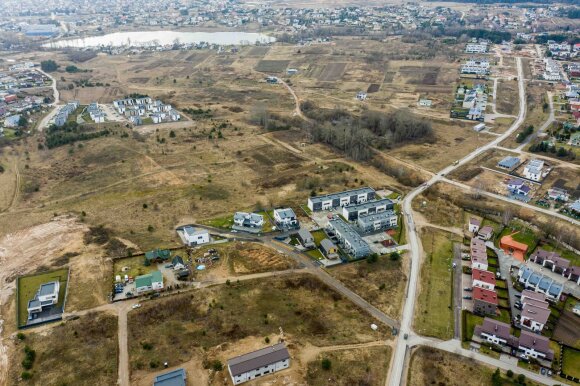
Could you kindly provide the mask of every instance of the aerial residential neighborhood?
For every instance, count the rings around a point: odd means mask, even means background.
[[[94,0],[3,0],[0,15],[0,386],[49,385],[159,386],[306,385],[423,386],[427,385],[558,386],[580,384],[580,4],[573,0],[453,0],[444,2],[344,1]]]

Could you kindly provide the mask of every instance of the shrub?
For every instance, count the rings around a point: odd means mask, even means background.
[[[214,360],[211,366],[214,371],[219,372],[217,371],[222,371],[223,367],[223,365],[221,361],[219,360]]]
[[[321,366],[323,370],[330,370],[332,366],[331,360],[327,358],[323,358],[321,362]]]
[[[28,380],[32,378],[32,373],[31,373],[27,371],[23,371],[21,374],[21,378],[24,380]]]

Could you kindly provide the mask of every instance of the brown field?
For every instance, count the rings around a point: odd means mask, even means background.
[[[517,81],[513,80],[505,80],[501,79],[503,80],[498,80],[496,106],[497,112],[502,114],[515,115],[518,113],[518,85]]]
[[[318,80],[327,82],[330,81],[335,81],[339,80],[342,76],[346,68],[347,63],[328,63],[324,68],[322,72],[318,77]]]
[[[285,71],[288,66],[290,62],[289,60],[261,60],[256,67],[256,71],[268,73],[280,73]]]
[[[556,326],[552,339],[559,342],[563,342],[565,344],[575,348],[580,349],[580,332],[578,329],[578,316],[568,310],[564,310],[561,315]]]
[[[403,293],[406,286],[407,278],[402,269],[402,265],[401,260],[395,261],[391,261],[388,256],[381,256],[376,263],[370,264],[365,261],[358,262],[331,268],[327,271],[339,280],[346,286],[352,290],[379,309],[394,318],[398,318],[400,314],[403,297]]]
[[[136,377],[151,371],[161,362],[170,358],[173,365],[189,361],[195,354],[207,360],[215,348],[228,348],[230,343],[254,337],[276,336],[281,326],[288,343],[303,346],[309,344],[317,346],[336,345],[370,342],[384,338],[389,335],[385,332],[376,333],[369,329],[370,318],[335,292],[311,276],[295,275],[234,283],[228,286],[211,287],[191,293],[179,295],[146,304],[140,310],[129,312],[129,341],[130,363]]]
[[[16,343],[13,349],[9,378],[11,384],[20,384],[17,380],[24,370],[20,364],[24,357],[24,347],[27,346],[36,351],[36,358],[30,371],[34,375],[26,384],[37,385],[55,385],[59,384],[82,385],[117,385],[117,318],[104,313],[92,313],[80,317],[80,319],[67,322],[39,332],[25,332],[25,339]]]
[[[376,386],[385,384],[391,353],[391,348],[383,346],[381,347],[361,348],[357,349],[326,352],[319,354],[316,360],[309,362],[307,372],[306,380],[308,385],[315,386],[324,386],[330,384],[340,386],[361,385]],[[331,361],[331,367],[328,371],[322,368],[321,363],[324,358]]]
[[[492,375],[495,370],[484,365],[472,359],[428,347],[419,347],[412,352],[409,372],[407,377],[407,381],[410,386],[421,386],[431,384],[443,384],[451,386],[492,386]],[[512,379],[508,378],[506,374],[501,372],[503,384],[508,385],[515,385],[514,381],[517,375],[514,375]],[[532,381],[526,379],[526,384],[532,386],[537,386],[538,384]]]

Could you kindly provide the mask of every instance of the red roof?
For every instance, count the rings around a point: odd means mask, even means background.
[[[494,291],[489,290],[478,287],[473,287],[473,299],[482,301],[493,304],[498,305],[498,300],[497,293]]]
[[[496,282],[496,280],[495,276],[493,272],[476,269],[472,269],[472,280],[476,280],[484,282],[495,286]]]

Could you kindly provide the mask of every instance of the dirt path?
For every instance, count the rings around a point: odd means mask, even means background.
[[[300,351],[299,358],[301,362],[305,365],[309,362],[313,361],[320,353],[332,351],[349,350],[360,348],[374,347],[379,346],[386,346],[393,347],[393,341],[374,341],[372,342],[362,343],[358,344],[340,345],[320,347],[314,346],[308,343]]]

